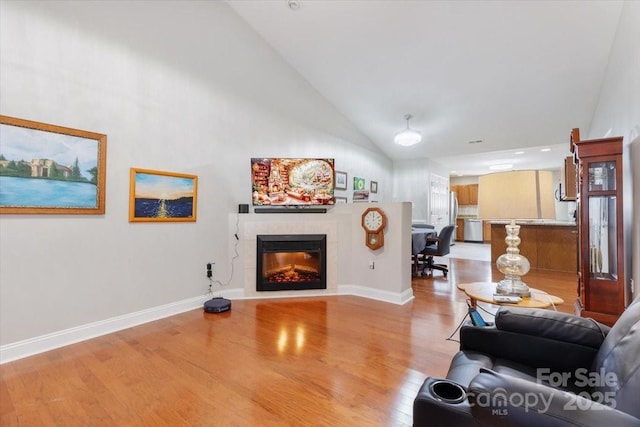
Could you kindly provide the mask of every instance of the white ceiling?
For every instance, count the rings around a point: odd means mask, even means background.
[[[622,6],[622,1],[537,1],[271,0],[228,0],[229,5],[315,88],[389,157],[395,160],[429,158],[465,175],[479,175],[490,172],[488,165],[508,161],[517,169],[536,168],[559,168],[563,157],[568,154],[570,129],[579,126],[583,137],[587,135],[605,73]],[[424,142],[414,147],[399,147],[393,143],[393,135],[406,126],[405,113],[414,114],[409,126],[422,132]],[[300,6],[295,12],[288,5],[293,2]],[[541,153],[543,147],[549,147],[552,151]]]

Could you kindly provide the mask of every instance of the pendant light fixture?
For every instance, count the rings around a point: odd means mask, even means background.
[[[406,114],[404,117],[407,122],[407,128],[397,133],[394,138],[394,142],[399,145],[404,146],[412,146],[422,141],[422,137],[420,132],[409,127],[409,121],[413,116],[410,114]]]

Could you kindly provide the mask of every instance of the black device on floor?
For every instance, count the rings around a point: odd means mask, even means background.
[[[224,312],[230,310],[231,306],[231,301],[227,299],[220,297],[214,297],[204,303],[204,311],[208,313],[219,313]]]
[[[489,325],[482,317],[476,308],[472,307],[469,301],[467,301],[468,308],[468,312],[472,323],[475,326],[484,327]]]

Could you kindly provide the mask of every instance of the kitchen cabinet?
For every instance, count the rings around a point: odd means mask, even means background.
[[[478,203],[478,184],[472,184],[467,186],[468,187],[469,195],[469,203],[467,204],[473,205],[477,205]]]
[[[469,205],[477,205],[478,201],[478,184],[470,184],[468,185],[452,185],[450,188],[451,191],[456,193],[459,206]]]
[[[456,221],[456,240],[459,241],[464,241],[464,219],[462,218],[457,218]]]
[[[467,185],[458,185],[457,188],[457,194],[458,202],[460,206],[466,205],[470,205],[470,195],[469,186]]]
[[[576,199],[577,205],[578,237],[578,296],[576,310],[580,315],[591,318],[609,325],[615,322],[625,308],[625,284],[623,218],[622,137],[618,137],[580,141],[578,130],[574,129],[572,136],[572,146],[578,169],[577,181],[578,191]]]
[[[484,221],[483,224],[483,238],[485,243],[490,243],[491,241],[491,223],[488,221]]]
[[[560,182],[557,194],[557,199],[560,201],[576,201],[577,188],[576,179],[577,171],[573,156],[566,156],[562,165],[560,176]]]

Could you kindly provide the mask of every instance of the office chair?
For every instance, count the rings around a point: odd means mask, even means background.
[[[448,271],[448,266],[444,264],[435,264],[433,258],[435,256],[443,256],[449,254],[452,235],[455,229],[455,225],[448,225],[441,230],[437,237],[432,237],[427,239],[427,245],[421,253],[424,260],[423,263],[423,273],[428,270],[432,276],[434,269],[442,271],[444,276],[447,277]]]

